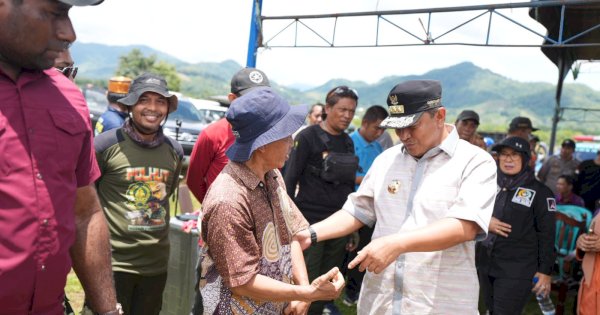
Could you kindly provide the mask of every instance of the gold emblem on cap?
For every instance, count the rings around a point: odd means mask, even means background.
[[[403,114],[404,112],[404,105],[394,105],[389,107],[389,110],[391,114]]]
[[[427,103],[425,103],[429,106],[435,106],[439,104],[440,102],[442,100],[438,98],[438,99],[427,101]]]
[[[394,94],[390,95],[389,94],[389,99],[391,104],[396,105],[398,105],[398,99],[397,95],[392,95]]]
[[[400,181],[398,180],[392,180],[390,184],[388,184],[387,189],[390,194],[396,194],[400,187]]]

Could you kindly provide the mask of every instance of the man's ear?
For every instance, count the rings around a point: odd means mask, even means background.
[[[435,118],[439,124],[444,125],[446,116],[446,111],[445,107],[440,107],[436,114]]]

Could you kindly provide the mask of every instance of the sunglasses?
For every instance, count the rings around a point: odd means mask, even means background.
[[[75,67],[71,66],[69,67],[65,67],[55,68],[68,78],[75,79],[76,76],[78,71],[78,67]]]
[[[353,95],[357,100],[359,97],[358,93],[355,89],[347,87],[348,86],[340,86],[330,92],[330,95],[334,95],[333,94],[341,96],[348,96],[348,95],[352,96]]]

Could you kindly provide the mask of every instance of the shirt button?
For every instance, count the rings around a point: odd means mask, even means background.
[[[42,221],[43,225],[48,225],[48,221],[49,223],[48,219],[45,219]]]
[[[45,271],[46,270],[46,266],[44,265],[41,266],[41,271]]]
[[[41,173],[37,172],[39,173],[36,173],[36,177],[41,180],[43,178]]]
[[[502,191],[507,191],[507,188],[503,188]]]
[[[264,187],[264,185],[261,181],[259,184],[259,187]]]

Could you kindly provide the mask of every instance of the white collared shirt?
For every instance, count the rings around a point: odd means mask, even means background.
[[[497,186],[496,179],[496,164],[487,152],[459,138],[454,126],[446,124],[450,132],[440,145],[430,150],[421,158],[417,160],[408,154],[402,145],[395,146],[382,153],[374,162],[357,192],[351,194],[343,208],[365,224],[375,226],[372,239],[404,231],[418,229],[444,218],[454,218],[476,222],[483,231],[476,239],[483,239],[486,235],[493,208]],[[475,241],[469,241],[441,251],[408,253],[401,255],[380,274],[367,272],[363,281],[358,309],[360,314],[478,314],[478,299],[479,287],[475,264]]]

